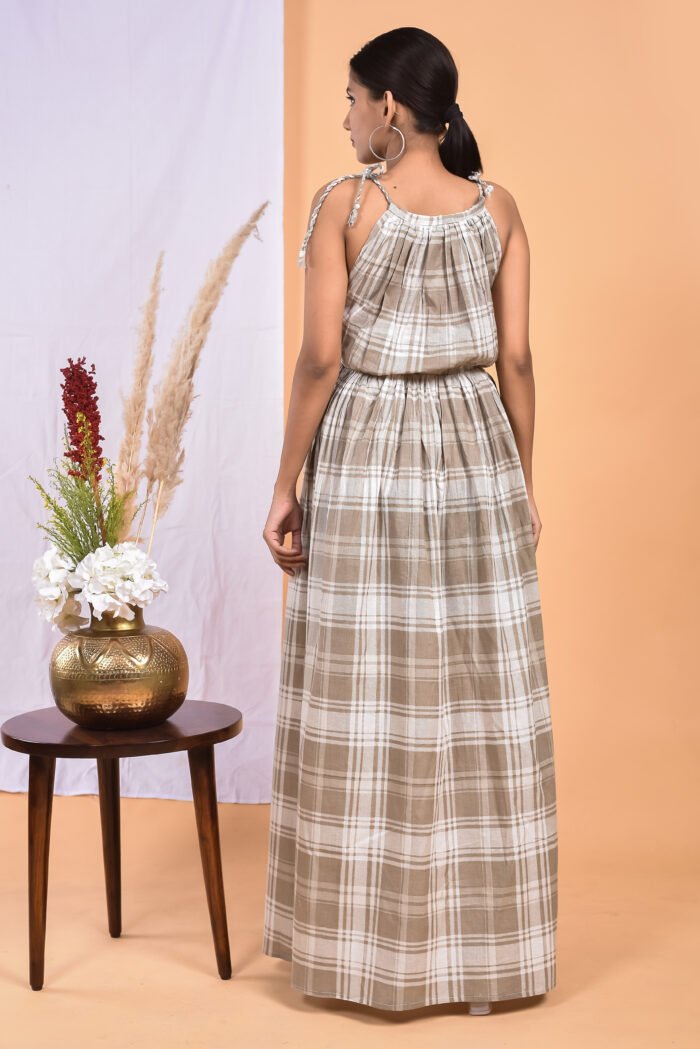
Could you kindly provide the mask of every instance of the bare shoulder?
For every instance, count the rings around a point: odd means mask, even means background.
[[[520,239],[527,247],[527,238],[523,222],[514,196],[506,187],[482,175],[482,180],[485,185],[493,187],[488,193],[486,205],[494,219],[504,253],[510,242],[515,239]]]
[[[492,209],[496,208],[502,213],[504,217],[509,216],[512,218],[519,214],[517,204],[513,195],[506,187],[482,175],[482,180],[485,185],[493,187],[492,191],[489,192],[487,199]]]

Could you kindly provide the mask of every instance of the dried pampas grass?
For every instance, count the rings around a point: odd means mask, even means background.
[[[123,410],[124,435],[115,470],[115,486],[118,493],[126,495],[124,516],[119,542],[130,538],[131,524],[136,508],[136,493],[143,473],[141,465],[140,456],[148,387],[151,378],[157,314],[160,294],[160,283],[164,253],[160,252],[150,287],[148,300],[143,308],[133,375],[132,389],[128,399],[122,398]]]
[[[182,481],[182,466],[185,454],[181,444],[184,428],[192,413],[191,406],[194,395],[193,379],[211,324],[212,316],[226,286],[233,263],[251,232],[261,241],[257,223],[269,203],[267,200],[253,213],[248,221],[231,237],[216,260],[208,266],[203,284],[191,308],[182,330],[176,339],[161,382],[154,391],[154,405],[147,411],[148,441],[142,474],[147,480],[146,505],[157,485],[157,494],[148,549],[150,554],[156,522],[169,509],[175,489]]]

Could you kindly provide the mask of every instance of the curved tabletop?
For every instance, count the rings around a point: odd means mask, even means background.
[[[175,752],[218,743],[238,735],[243,729],[243,716],[239,709],[226,704],[197,700],[187,700],[164,724],[139,729],[99,730],[82,728],[69,719],[55,706],[33,710],[10,718],[2,724],[0,731],[3,744],[10,749],[27,754],[69,758],[115,758]]]

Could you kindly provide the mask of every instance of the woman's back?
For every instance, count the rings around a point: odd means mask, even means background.
[[[501,261],[501,246],[496,225],[484,201],[493,188],[475,173],[470,177],[480,185],[478,201],[466,210],[444,215],[420,214],[398,207],[369,166],[360,174],[343,175],[327,184],[315,208],[299,255],[299,263],[304,264],[306,247],[323,201],[336,184],[355,177],[361,180],[348,221],[352,225],[357,218],[365,179],[370,178],[385,196],[388,205],[372,227],[349,272],[347,297],[343,316],[342,361],[346,367],[376,375],[439,374],[472,367],[485,367],[495,362],[498,354],[498,338],[490,289]]]

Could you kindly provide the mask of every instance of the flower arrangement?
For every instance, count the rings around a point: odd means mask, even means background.
[[[62,375],[65,450],[61,461],[48,471],[59,498],[51,496],[35,477],[31,478],[51,513],[49,525],[39,525],[51,539],[49,549],[34,562],[32,575],[40,613],[56,628],[67,630],[87,622],[81,615],[81,598],[85,598],[100,620],[104,611],[115,612],[130,620],[135,615],[128,602],[144,605],[168,585],[157,574],[156,566],[134,542],[120,543],[119,536],[124,522],[127,500],[134,492],[117,492],[112,463],[102,455],[101,415],[98,402],[94,364],[87,370],[84,356],[75,361],[70,357]]]
[[[146,410],[147,389],[151,377],[163,252],[158,259],[148,298],[142,312],[131,394],[123,403],[124,436],[116,465],[103,455],[100,413],[94,363],[87,369],[85,357],[69,359],[63,373],[64,453],[48,472],[57,495],[53,496],[34,476],[30,476],[51,515],[48,524],[37,525],[49,535],[49,548],[34,561],[32,576],[39,615],[66,633],[89,621],[81,614],[83,598],[99,620],[105,612],[133,620],[135,607],[145,607],[168,587],[150,556],[156,522],[169,508],[176,485],[181,484],[184,455],[182,439],[194,395],[194,376],[211,324],[211,319],[225,288],[234,261],[251,232],[260,240],[257,222],[269,202],[265,201],[226,244],[209,269],[171,352],[162,382],[155,388],[153,407]],[[139,546],[145,515],[154,495],[155,502],[147,551]],[[145,419],[148,429],[146,451],[142,461],[141,450]],[[145,499],[137,503],[140,480],[146,480]],[[131,528],[140,509],[142,514],[135,536]]]

